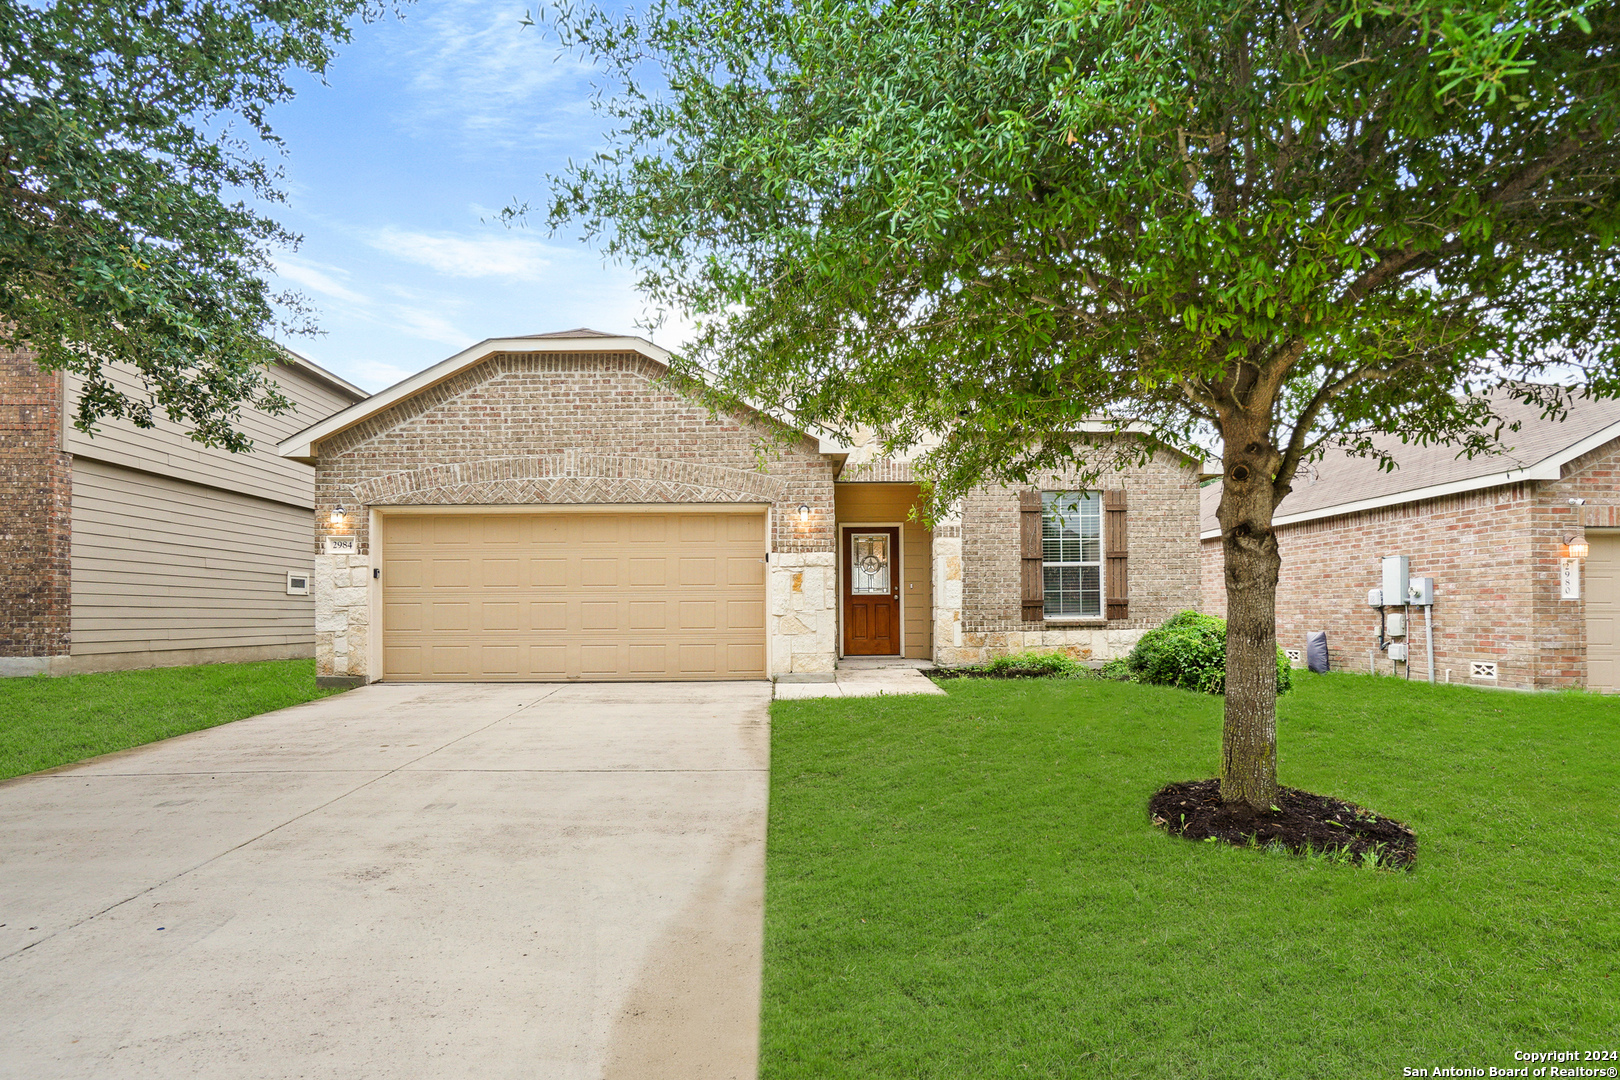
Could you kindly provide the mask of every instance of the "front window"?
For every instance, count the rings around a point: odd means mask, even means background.
[[[1042,492],[1042,524],[1045,615],[1047,619],[1069,617],[1102,617],[1101,562],[1101,494],[1096,492]]]

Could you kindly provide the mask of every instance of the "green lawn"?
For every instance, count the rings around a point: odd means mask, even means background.
[[[0,780],[205,728],[337,693],[316,687],[313,659],[154,669],[68,676],[0,679]]]
[[[1392,872],[1172,838],[1149,825],[1145,802],[1161,784],[1217,772],[1221,701],[1187,692],[1098,681],[947,681],[948,696],[784,701],[773,706],[762,1069],[764,1079],[843,1077],[1401,1077],[1403,1068],[1514,1066],[1514,1050],[1620,1050],[1620,700],[1580,694],[1516,694],[1357,676],[1302,674],[1278,708],[1281,782],[1349,800],[1414,826],[1421,846],[1415,871]]]

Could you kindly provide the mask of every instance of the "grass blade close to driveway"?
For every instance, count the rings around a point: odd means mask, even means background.
[[[67,676],[0,679],[0,780],[205,728],[312,700],[339,691],[316,688],[313,659],[150,669]]]
[[[1353,676],[1302,676],[1278,706],[1281,782],[1354,802],[1414,826],[1421,846],[1415,871],[1391,872],[1173,838],[1150,826],[1145,803],[1161,784],[1216,774],[1221,701],[1187,692],[1098,681],[950,681],[947,698],[834,698],[779,702],[773,709],[762,1074],[768,1080],[833,1077],[1390,1077],[1410,1068],[1515,1066],[1514,1050],[1615,1049],[1620,1003],[1620,700],[1581,694],[1517,694]]]

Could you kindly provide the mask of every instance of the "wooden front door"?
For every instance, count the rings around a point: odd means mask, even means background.
[[[900,648],[900,597],[899,530],[895,528],[854,528],[846,530],[844,544],[844,655],[898,655]]]

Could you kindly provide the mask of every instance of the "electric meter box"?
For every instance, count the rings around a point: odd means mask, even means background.
[[[1431,577],[1413,577],[1409,579],[1408,603],[1420,606],[1432,606],[1434,602],[1434,583]]]
[[[1392,606],[1404,604],[1409,588],[1409,559],[1405,556],[1387,556],[1382,559],[1382,593],[1387,605]]]

